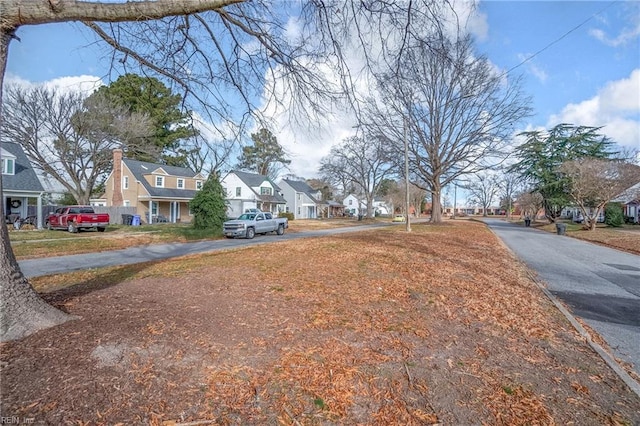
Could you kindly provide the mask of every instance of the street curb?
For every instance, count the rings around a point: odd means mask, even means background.
[[[566,318],[578,333],[586,340],[589,345],[636,395],[640,398],[640,384],[632,377],[620,365],[609,352],[591,338],[589,333],[566,308],[544,285],[533,273],[529,267],[523,262],[520,259],[489,226],[485,224],[486,228],[491,231],[505,249],[526,268],[528,276]]]
[[[640,396],[640,384],[627,373],[614,358],[613,356],[600,345],[592,339],[589,333],[564,306],[538,279],[528,272],[529,276],[543,292],[569,321],[576,330],[587,342],[591,347],[627,385],[639,398]]]

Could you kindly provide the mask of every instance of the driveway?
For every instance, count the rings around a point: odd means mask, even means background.
[[[19,261],[20,268],[27,278],[110,266],[130,264],[153,261],[194,254],[225,250],[252,245],[266,244],[297,239],[368,230],[373,228],[393,225],[384,223],[292,233],[285,233],[282,237],[271,234],[263,236],[258,235],[253,239],[228,239],[204,241],[189,243],[174,243],[139,246],[118,250],[23,260]]]
[[[640,374],[640,256],[597,245],[579,240],[513,224],[497,219],[488,219],[484,221],[498,235],[511,250],[531,268],[546,285],[549,291],[571,308],[572,313],[598,332],[612,349],[616,357],[634,365],[635,372]]]

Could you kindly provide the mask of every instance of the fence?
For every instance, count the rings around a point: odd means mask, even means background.
[[[136,207],[127,207],[121,206],[117,207],[113,206],[112,207],[100,206],[94,206],[94,211],[97,213],[108,213],[110,217],[110,224],[123,224],[123,215],[136,215],[137,211]]]

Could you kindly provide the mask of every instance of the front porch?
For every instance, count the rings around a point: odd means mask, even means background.
[[[177,200],[153,199],[148,201],[143,201],[138,204],[137,209],[138,213],[141,217],[141,221],[148,224],[161,223],[191,223],[192,217],[189,208],[189,204],[188,200]]]
[[[43,229],[44,219],[42,216],[42,194],[38,193],[22,191],[9,191],[5,190],[2,195],[2,202],[5,222],[8,224],[14,224],[19,228],[21,223],[28,223],[39,229]]]

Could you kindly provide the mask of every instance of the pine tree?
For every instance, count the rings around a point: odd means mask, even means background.
[[[190,209],[194,215],[193,225],[195,229],[207,229],[221,233],[223,224],[226,219],[226,195],[217,175],[211,175],[201,189],[190,203]]]

